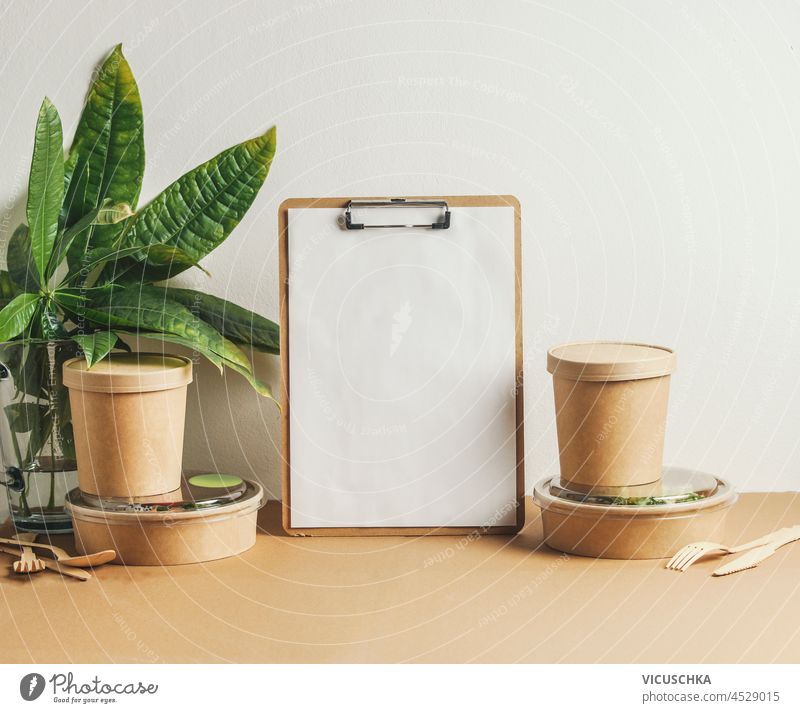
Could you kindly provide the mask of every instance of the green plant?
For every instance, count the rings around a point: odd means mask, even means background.
[[[85,355],[90,366],[135,337],[155,338],[196,350],[221,370],[226,366],[243,375],[258,392],[271,397],[268,386],[256,378],[244,347],[276,354],[278,350],[278,325],[237,305],[197,291],[166,286],[160,283],[190,268],[223,242],[249,209],[267,175],[275,150],[275,129],[230,148],[185,174],[142,208],[137,208],[145,164],[143,117],[138,87],[120,46],[115,47],[94,79],[68,155],[64,156],[61,121],[55,106],[45,98],[37,119],[26,206],[27,225],[19,226],[8,241],[6,255],[7,270],[0,273],[0,342],[72,340]]]

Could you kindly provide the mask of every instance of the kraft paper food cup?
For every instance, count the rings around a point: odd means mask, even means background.
[[[69,389],[80,491],[104,497],[140,497],[170,492],[180,487],[187,386],[192,381],[192,365],[190,360],[177,356],[145,353],[115,354],[88,369],[84,358],[71,359],[63,365],[63,381]]]
[[[583,342],[558,346],[548,351],[548,370],[553,376],[561,479],[572,486],[599,487],[619,487],[649,483],[659,479],[661,471],[670,377],[676,366],[676,356],[670,348],[649,345],[613,342]]]

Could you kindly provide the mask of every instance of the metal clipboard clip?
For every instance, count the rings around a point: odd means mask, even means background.
[[[360,230],[370,228],[425,228],[437,230],[450,228],[450,210],[447,202],[440,200],[409,200],[401,198],[383,200],[365,201],[349,201],[342,216],[338,220],[339,224],[348,230]],[[395,207],[399,208],[408,207],[437,207],[443,210],[442,219],[435,223],[412,224],[399,223],[395,224],[376,224],[354,223],[352,219],[352,209],[386,208]]]

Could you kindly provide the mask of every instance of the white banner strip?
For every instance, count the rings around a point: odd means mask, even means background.
[[[419,711],[536,711],[580,710],[581,705],[592,711],[656,710],[660,711],[702,709],[760,711],[800,710],[800,666],[780,665],[426,665],[404,666],[378,665],[76,665],[13,665],[0,666],[0,694],[4,710],[39,710],[54,706],[109,706],[116,710],[163,710],[170,704],[177,710],[212,710],[215,705],[227,710],[250,704],[254,710],[314,711],[333,710],[415,713]]]

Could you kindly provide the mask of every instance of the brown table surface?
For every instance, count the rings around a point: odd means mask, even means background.
[[[710,576],[719,561],[707,560],[682,574],[666,571],[660,561],[608,561],[562,556],[541,545],[541,524],[536,507],[528,503],[528,524],[518,537],[492,536],[407,538],[289,538],[280,530],[280,504],[271,502],[261,511],[258,544],[240,557],[209,563],[168,568],[105,566],[86,584],[46,572],[29,579],[10,573],[11,556],[0,553],[0,661],[25,663],[188,662],[669,662],[800,662],[800,543],[787,546],[756,569],[718,579]],[[747,539],[800,521],[800,493],[744,494],[734,508],[734,529]]]

